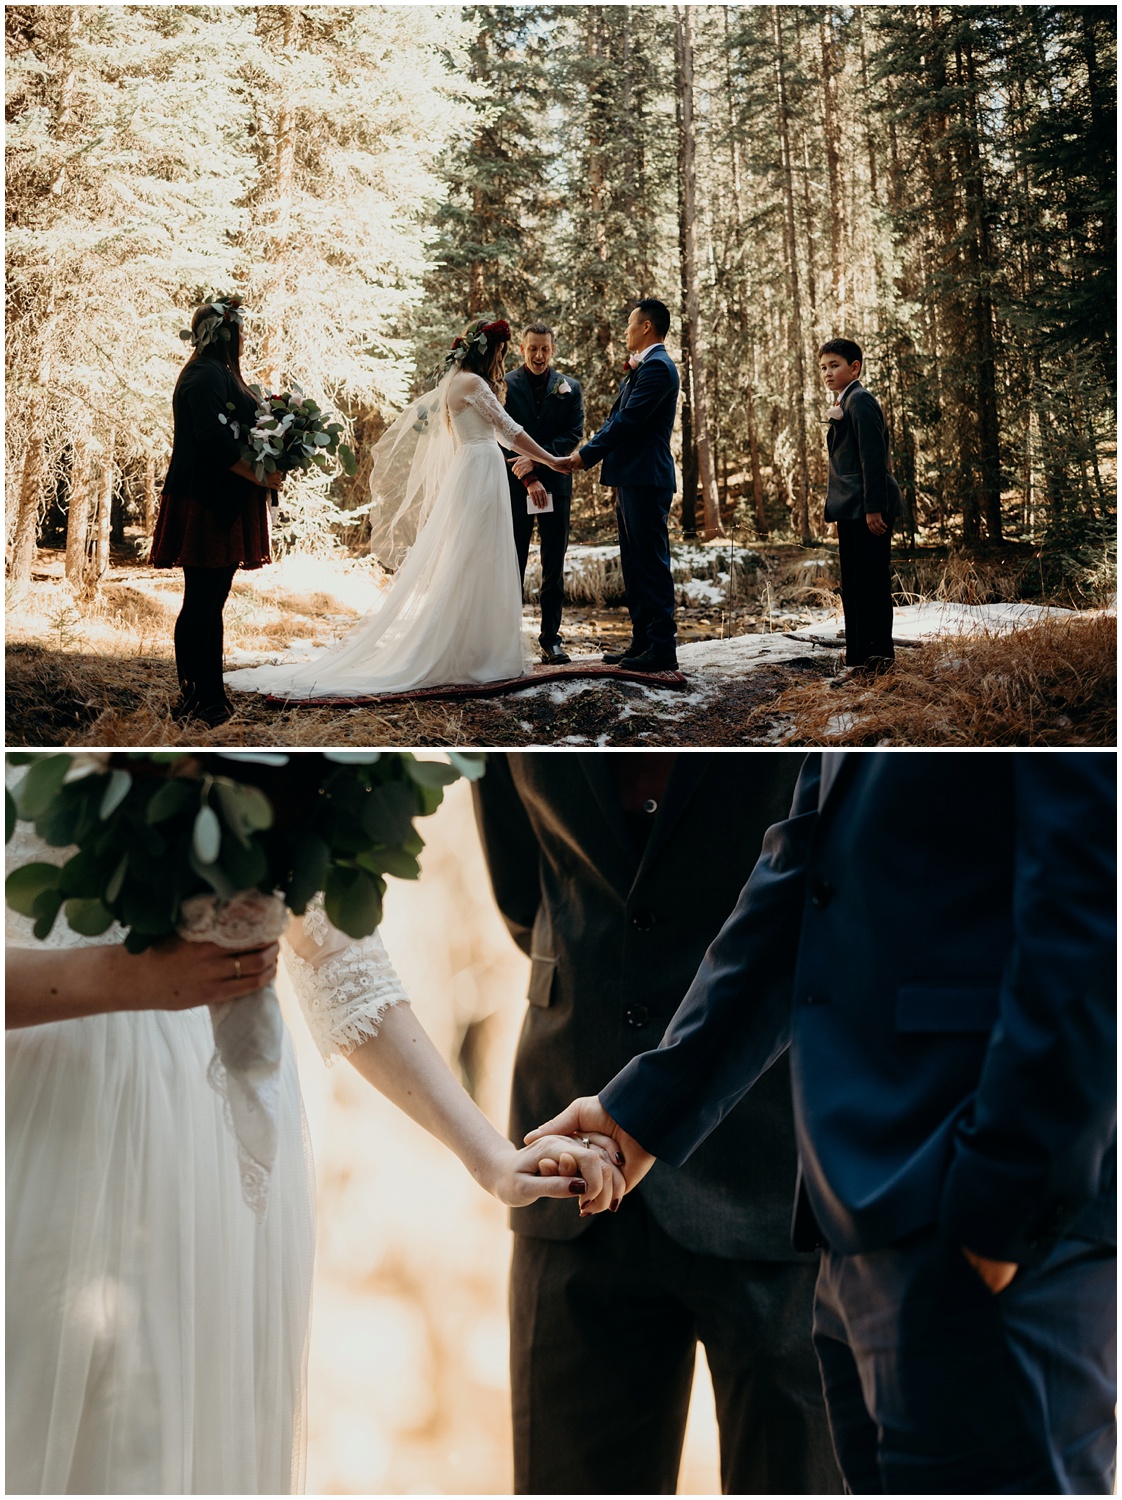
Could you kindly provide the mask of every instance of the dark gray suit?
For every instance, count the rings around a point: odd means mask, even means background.
[[[697,1338],[705,1345],[717,1395],[724,1486],[732,1492],[839,1492],[840,1482],[830,1449],[809,1337],[814,1260],[791,1250],[789,1231],[796,1168],[788,1072],[783,1063],[769,1073],[682,1170],[659,1163],[616,1215],[581,1220],[573,1203],[544,1200],[510,1214],[516,1237],[510,1290],[516,1493],[674,1493]],[[643,848],[621,813],[611,754],[574,752],[562,756],[537,753],[491,756],[486,776],[475,787],[477,815],[498,904],[515,939],[532,960],[527,1012],[514,1071],[510,1134],[515,1140],[657,1041],[756,860],[766,826],[787,812],[798,758],[780,753],[678,754]]]
[[[889,470],[887,425],[878,401],[856,380],[842,393],[840,420],[831,420],[828,428],[829,474],[825,516],[837,524],[845,630],[847,666],[868,666],[893,660],[890,552],[892,522],[902,511],[900,490]],[[881,513],[889,529],[882,535],[875,535],[868,527],[866,515]]]

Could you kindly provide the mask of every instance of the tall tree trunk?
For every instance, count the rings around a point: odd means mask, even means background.
[[[72,587],[80,594],[84,592],[86,583],[91,497],[92,448],[88,436],[81,434],[76,435],[70,475],[65,556],[65,574]]]
[[[759,453],[754,396],[751,381],[746,384],[746,407],[752,489],[756,532],[759,539],[767,539],[769,532],[765,504]]]
[[[143,523],[145,535],[150,536],[154,533],[158,507],[155,474],[155,455],[149,449],[145,455],[143,515]]]
[[[277,115],[273,154],[274,215],[267,239],[266,261],[271,269],[263,298],[266,320],[260,355],[262,376],[266,390],[279,391],[285,372],[284,326],[295,166],[296,120],[291,91],[291,76],[287,69],[283,72],[282,94]],[[291,59],[294,50],[299,7],[288,5],[283,7],[282,51],[286,62]]]
[[[44,355],[40,362],[24,418],[27,435],[20,476],[16,517],[10,542],[9,577],[14,586],[30,580],[37,549],[40,512],[47,468],[44,429],[46,422],[48,392],[51,376],[51,363],[48,355]],[[49,327],[44,330],[45,337],[50,338]]]
[[[840,329],[844,329],[846,322],[847,280],[844,267],[844,208],[842,192],[840,131],[838,121],[836,44],[833,33],[834,15],[831,7],[823,6],[819,13],[819,31],[822,60],[822,80],[823,128],[830,199],[831,275],[835,314]]]
[[[54,118],[56,139],[60,138],[63,130],[71,123],[73,116],[72,105],[76,79],[76,68],[74,60],[74,44],[79,35],[81,19],[79,7],[69,8],[67,30],[62,61],[62,69]],[[57,196],[61,195],[65,187],[67,172],[65,159],[61,158],[52,172],[49,186],[50,194]]]
[[[89,550],[89,562],[83,590],[87,597],[93,597],[97,592],[108,570],[110,553],[112,506],[116,477],[115,453],[116,433],[111,430],[107,439],[102,457],[96,512]]]
[[[706,368],[701,338],[701,322],[696,241],[696,193],[692,23],[689,5],[676,5],[675,10],[679,92],[681,104],[681,125],[679,147],[679,169],[683,214],[684,266],[687,312],[692,334],[692,375],[697,457],[702,502],[703,534],[706,540],[723,535],[709,429]]]
[[[793,175],[786,77],[786,67],[780,5],[771,7],[776,49],[776,72],[782,169],[784,186],[785,236],[795,377],[794,412],[796,451],[796,468],[794,488],[794,522],[801,541],[807,546],[812,540],[809,523],[809,480],[805,404],[806,380],[800,287],[797,261]]]

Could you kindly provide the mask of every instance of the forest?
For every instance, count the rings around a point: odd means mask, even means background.
[[[820,342],[844,334],[865,348],[864,380],[884,405],[905,506],[901,543],[982,555],[1009,548],[1033,556],[1040,583],[1102,571],[1115,531],[1115,11],[1112,6],[1002,5],[142,6],[7,5],[7,559],[11,583],[29,579],[39,545],[65,549],[67,579],[88,598],[119,547],[143,556],[170,448],[170,392],[186,351],[176,335],[209,292],[235,288],[248,304],[246,370],[273,391],[296,383],[343,416],[360,455],[359,475],[289,485],[277,537],[280,548],[322,554],[360,545],[369,445],[406,400],[429,385],[452,338],[472,315],[548,320],[557,331],[556,366],[583,381],[590,431],[604,420],[620,383],[625,317],[637,296],[660,296],[674,314],[668,342],[683,372],[676,533],[811,545],[823,538],[826,405],[816,367]],[[580,476],[574,530],[582,541],[608,536],[611,493]]]

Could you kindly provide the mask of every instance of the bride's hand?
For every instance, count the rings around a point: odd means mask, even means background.
[[[489,1188],[502,1202],[513,1207],[523,1206],[543,1197],[579,1199],[581,1216],[617,1206],[626,1188],[624,1178],[610,1151],[589,1138],[589,1143],[561,1137],[543,1137],[532,1145],[519,1149],[508,1143],[497,1153]]]
[[[274,942],[236,951],[210,943],[196,943],[173,937],[134,956],[120,948],[122,981],[133,998],[128,1008],[180,1010],[242,998],[267,986],[276,976],[280,944]]]

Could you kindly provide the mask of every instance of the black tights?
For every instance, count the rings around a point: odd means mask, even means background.
[[[174,628],[174,639],[177,673],[183,693],[203,703],[222,702],[223,611],[237,567],[184,567],[183,603]]]

